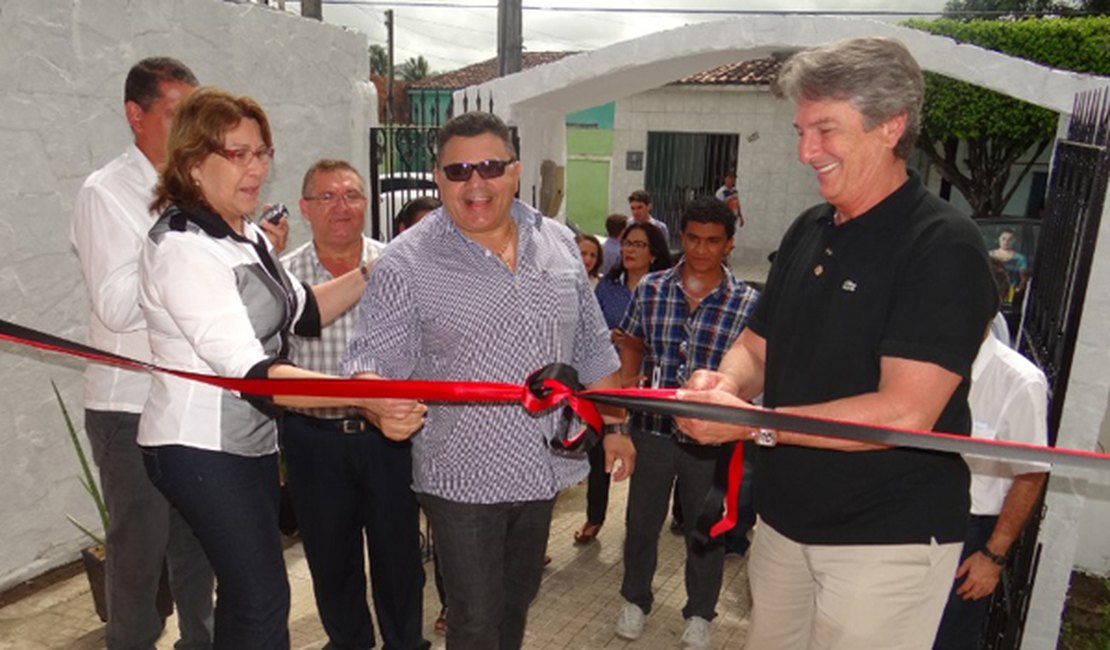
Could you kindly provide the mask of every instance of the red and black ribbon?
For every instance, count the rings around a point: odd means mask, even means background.
[[[571,409],[587,426],[584,430],[569,432],[558,440],[570,448],[583,443],[583,436],[598,436],[603,424],[594,403],[659,414],[804,433],[815,435],[912,448],[992,457],[1003,460],[1067,465],[1102,471],[1110,470],[1110,455],[1087,451],[972,438],[961,435],[878,426],[869,424],[782,413],[758,408],[743,408],[676,400],[674,389],[583,389],[572,368],[554,365],[533,373],[523,385],[502,383],[404,380],[318,379],[250,379],[228,378],[169,369],[103,351],[0,319],[0,339],[20,344],[138,370],[166,373],[230,390],[257,395],[287,395],[374,398],[418,399],[428,402],[461,403],[518,402],[531,413],[540,413],[561,404]],[[710,535],[717,536],[735,526],[738,488],[742,474],[742,445],[737,445],[730,462],[725,518],[712,527]]]

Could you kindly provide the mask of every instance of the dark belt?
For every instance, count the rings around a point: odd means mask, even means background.
[[[376,428],[368,420],[360,416],[355,416],[344,418],[333,419],[323,418],[318,418],[298,413],[289,413],[286,417],[295,417],[309,422],[314,426],[324,429],[333,430],[339,433],[348,434],[367,432]]]

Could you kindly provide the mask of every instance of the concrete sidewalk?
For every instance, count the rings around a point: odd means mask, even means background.
[[[661,536],[658,568],[655,577],[656,603],[641,639],[632,643],[616,637],[613,630],[621,602],[619,587],[623,572],[621,562],[627,482],[612,486],[609,518],[597,540],[584,548],[573,545],[573,532],[584,522],[585,484],[563,492],[557,503],[548,547],[553,562],[547,567],[539,595],[532,607],[524,646],[530,650],[620,648],[652,650],[677,648],[685,625],[680,613],[686,599],[683,581],[684,548],[682,538],[664,530]],[[49,648],[89,650],[104,648],[104,627],[95,613],[84,573],[53,585],[0,610],[0,649],[35,650]],[[714,648],[741,648],[747,635],[750,601],[745,558],[726,557],[724,583],[712,631]],[[290,622],[292,648],[319,650],[327,641],[316,614],[307,566],[300,543],[292,545],[285,554],[292,594]],[[432,626],[440,608],[428,562],[425,595],[425,634],[436,649],[446,648],[444,638],[433,633]],[[176,639],[176,620],[171,617],[157,646],[158,650],[171,650]]]

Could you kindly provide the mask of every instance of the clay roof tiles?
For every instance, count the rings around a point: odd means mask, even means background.
[[[678,85],[769,85],[777,73],[782,62],[772,58],[766,58],[727,64],[682,78],[672,83]],[[459,89],[487,82],[497,77],[497,59],[493,58],[484,61],[408,84],[408,89]],[[553,62],[578,53],[573,51],[523,52],[523,68],[527,69]]]

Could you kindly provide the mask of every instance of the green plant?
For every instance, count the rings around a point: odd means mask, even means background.
[[[83,475],[81,479],[82,485],[93,500],[99,514],[104,532],[108,530],[108,512],[99,488],[96,482],[74,425],[58,389],[55,383],[51,380],[51,385],[64,418],[69,435],[79,460]],[[105,542],[103,537],[97,535],[70,515],[67,514],[67,519],[97,545],[104,546]]]
[[[976,217],[1000,216],[1023,180],[1055,137],[1058,116],[1053,112],[981,87],[927,72],[921,134],[916,144],[947,180],[963,194]],[[1110,15],[1077,18],[1002,20],[909,20],[906,26],[1024,59],[1049,67],[1089,74],[1110,75]],[[972,3],[964,0],[963,4],[989,4],[992,8],[1015,3],[984,0]]]

